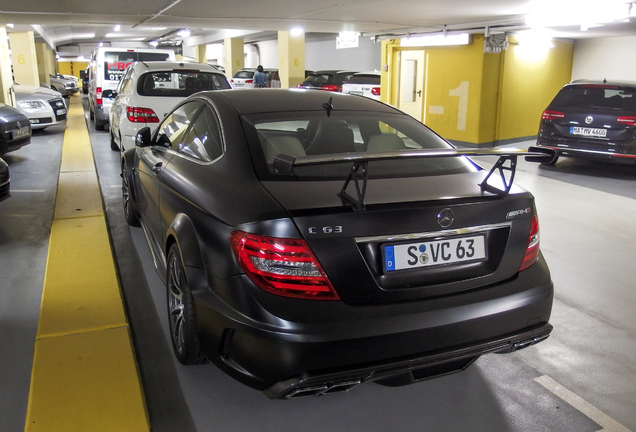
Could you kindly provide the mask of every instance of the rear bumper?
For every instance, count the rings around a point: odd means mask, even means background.
[[[562,147],[539,141],[535,144],[539,147],[548,148],[554,150],[557,154],[557,156],[583,158],[609,161],[627,164],[636,164],[636,154],[624,153],[618,153],[610,151],[594,150],[570,147]]]
[[[381,380],[406,384],[463,369],[482,354],[494,352],[511,352],[545,339],[551,331],[549,320],[553,298],[553,287],[545,261],[541,258],[537,263],[511,280],[474,291],[423,301],[371,306],[350,306],[339,301],[331,302],[284,299],[292,312],[284,317],[271,314],[263,306],[264,302],[255,300],[262,295],[247,288],[247,278],[233,278],[230,286],[218,287],[219,292],[232,293],[237,297],[221,299],[210,290],[194,291],[195,316],[203,348],[209,359],[231,376],[249,386],[263,391],[270,398],[311,396],[348,390],[359,383],[369,380]],[[197,277],[189,273],[190,283]]]

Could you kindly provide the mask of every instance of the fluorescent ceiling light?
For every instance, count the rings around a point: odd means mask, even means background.
[[[604,0],[602,3],[596,0],[539,0],[531,3],[531,12],[526,17],[526,22],[531,28],[548,27],[571,26],[580,26],[589,28],[604,23],[608,23],[629,17],[632,9],[630,3],[626,3],[622,0]]]
[[[118,24],[114,27],[114,31],[117,32],[119,32],[121,30],[121,26]]]
[[[400,40],[400,45],[406,47],[429,46],[443,46],[464,45],[468,45],[470,42],[470,35],[466,33],[462,33],[460,34],[453,34],[449,35],[437,34],[405,37]]]
[[[293,36],[299,36],[303,34],[304,32],[303,28],[299,27],[295,27],[295,28],[290,29],[290,35]]]
[[[178,31],[177,35],[183,38],[185,38],[189,37],[191,33],[189,29],[183,29],[179,31]]]

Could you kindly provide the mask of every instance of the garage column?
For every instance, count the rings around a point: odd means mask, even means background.
[[[226,38],[224,41],[226,74],[229,78],[233,77],[236,72],[244,67],[244,38]]]
[[[205,44],[201,45],[197,45],[196,48],[196,61],[200,63],[207,63],[207,46],[208,45]]]
[[[281,82],[281,88],[293,88],[304,81],[305,77],[305,40],[304,33],[297,35],[293,35],[288,31],[278,31],[278,38],[279,64],[279,71]]]
[[[39,86],[40,82],[37,65],[37,58],[34,39],[34,31],[28,31],[26,32],[13,32],[9,34],[9,38],[11,51],[11,56],[14,72],[15,81],[23,85]]]
[[[39,82],[45,83],[50,86],[50,80],[49,76],[55,73],[55,65],[53,61],[52,53],[49,49],[47,43],[36,43],[35,46],[37,58],[37,65],[39,77]]]
[[[7,105],[16,106],[13,90],[13,80],[11,66],[11,60],[9,54],[9,41],[5,26],[0,26],[0,103],[3,103]]]

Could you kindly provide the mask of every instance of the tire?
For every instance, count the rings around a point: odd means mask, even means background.
[[[109,132],[110,146],[111,150],[115,151],[119,151],[120,149],[120,148],[116,143],[114,139],[114,136],[112,131]]]
[[[166,282],[167,290],[168,319],[173,350],[179,362],[185,365],[201,364],[206,360],[202,352],[195,321],[191,294],[187,282],[183,265],[177,245],[173,243],[168,253]]]
[[[97,119],[95,119],[95,129],[99,131],[103,131],[105,128],[105,122]]]
[[[122,198],[124,214],[127,223],[131,226],[140,227],[140,221],[136,213],[131,200],[130,178],[127,167],[125,161],[122,165],[121,175],[122,179]]]
[[[91,121],[95,120],[95,118],[94,111],[90,110],[89,111],[89,117]]]

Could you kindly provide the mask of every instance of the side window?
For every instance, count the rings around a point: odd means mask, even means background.
[[[202,103],[194,101],[183,104],[167,116],[158,128],[155,143],[169,148],[175,151],[179,151],[180,145],[184,140],[184,137],[189,125],[196,115],[198,111],[202,106]]]
[[[185,139],[179,147],[179,152],[199,160],[207,162],[215,160],[222,155],[223,151],[220,136],[220,132],[217,120],[210,108],[206,107],[198,116],[195,120]]]

